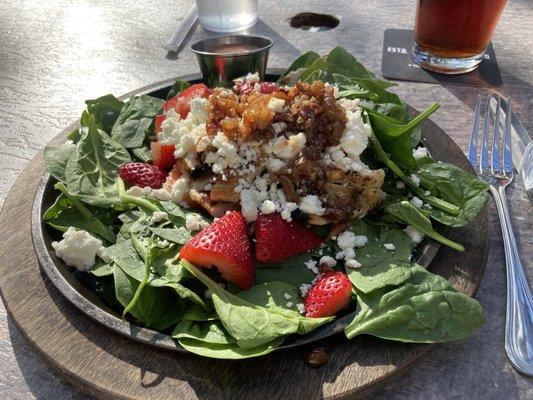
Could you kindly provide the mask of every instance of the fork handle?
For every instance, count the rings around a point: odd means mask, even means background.
[[[528,376],[533,376],[533,298],[519,254],[513,230],[505,194],[505,187],[501,186],[497,189],[492,186],[490,188],[496,203],[502,232],[505,253],[507,284],[506,321],[505,338],[505,346],[508,357],[515,368]]]

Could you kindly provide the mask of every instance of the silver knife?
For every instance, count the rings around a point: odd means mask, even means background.
[[[512,140],[513,165],[521,178],[531,203],[533,203],[533,142],[527,131],[515,113],[511,110]],[[500,114],[500,123],[503,130],[504,123],[508,108],[508,104],[505,100],[501,99],[501,107],[504,112]],[[491,107],[494,113],[495,112],[496,106],[496,98],[491,98]]]
[[[190,9],[188,13],[178,30],[170,37],[166,43],[162,44],[162,47],[166,50],[170,52],[178,52],[182,44],[196,23],[198,18],[197,10],[194,4]]]

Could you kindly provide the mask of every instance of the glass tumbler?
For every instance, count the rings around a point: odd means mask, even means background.
[[[210,31],[227,33],[234,32],[246,29],[254,25],[257,20],[258,12],[258,0],[196,0],[199,22],[203,28]]]
[[[474,70],[482,60],[486,49],[489,44],[507,0],[418,0],[414,31],[414,46],[412,52],[413,59],[423,68],[440,73],[451,74],[465,73]]]

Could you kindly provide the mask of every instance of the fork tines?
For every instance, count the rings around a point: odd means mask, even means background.
[[[483,96],[479,95],[476,102],[468,155],[469,160],[472,166],[481,174],[490,174],[508,178],[512,177],[513,171],[511,147],[511,98],[507,99],[506,113],[502,110],[501,103],[506,101],[497,96],[487,95],[485,101],[486,105],[482,108]],[[481,119],[482,109],[484,109],[483,125],[481,139],[481,150],[478,155],[479,130],[479,123]],[[500,133],[503,129],[503,138]],[[502,114],[506,114],[504,118]]]

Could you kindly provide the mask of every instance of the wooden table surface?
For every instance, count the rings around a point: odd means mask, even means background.
[[[84,100],[110,92],[118,95],[160,80],[198,71],[193,58],[186,50],[176,59],[169,58],[159,45],[176,27],[189,8],[191,1],[146,0],[139,2],[88,0],[68,0],[52,2],[36,2],[24,0],[1,0],[0,5],[0,199],[0,206],[20,171],[47,142],[82,112]],[[389,383],[374,394],[373,398],[402,399],[533,399],[533,380],[514,371],[507,362],[504,349],[505,279],[503,249],[497,219],[493,215],[492,246],[486,272],[477,297],[487,311],[488,323],[471,338],[462,342],[440,345],[402,377]],[[260,0],[260,21],[251,31],[272,37],[275,42],[270,61],[271,67],[283,67],[300,53],[310,49],[323,53],[340,44],[355,54],[365,65],[378,72],[380,68],[383,31],[388,28],[410,28],[414,17],[414,1],[402,0],[361,1],[349,0],[336,1],[308,0],[289,2]],[[513,96],[518,114],[529,131],[533,132],[533,50],[533,5],[531,0],[512,0],[507,6],[493,40],[504,83],[491,91]],[[33,354],[7,316],[0,301],[0,399],[90,399],[55,376],[37,356]],[[465,151],[476,95],[489,92],[481,88],[433,85],[403,82],[396,90],[411,106],[419,109],[436,100],[442,108],[432,117]],[[519,236],[519,247],[531,281],[533,277],[533,211],[520,181],[516,180],[508,191],[515,229]],[[288,17],[303,11],[323,12],[338,16],[342,22],[336,29],[315,34],[292,29],[287,22]],[[206,36],[205,32],[197,28],[192,39]]]

